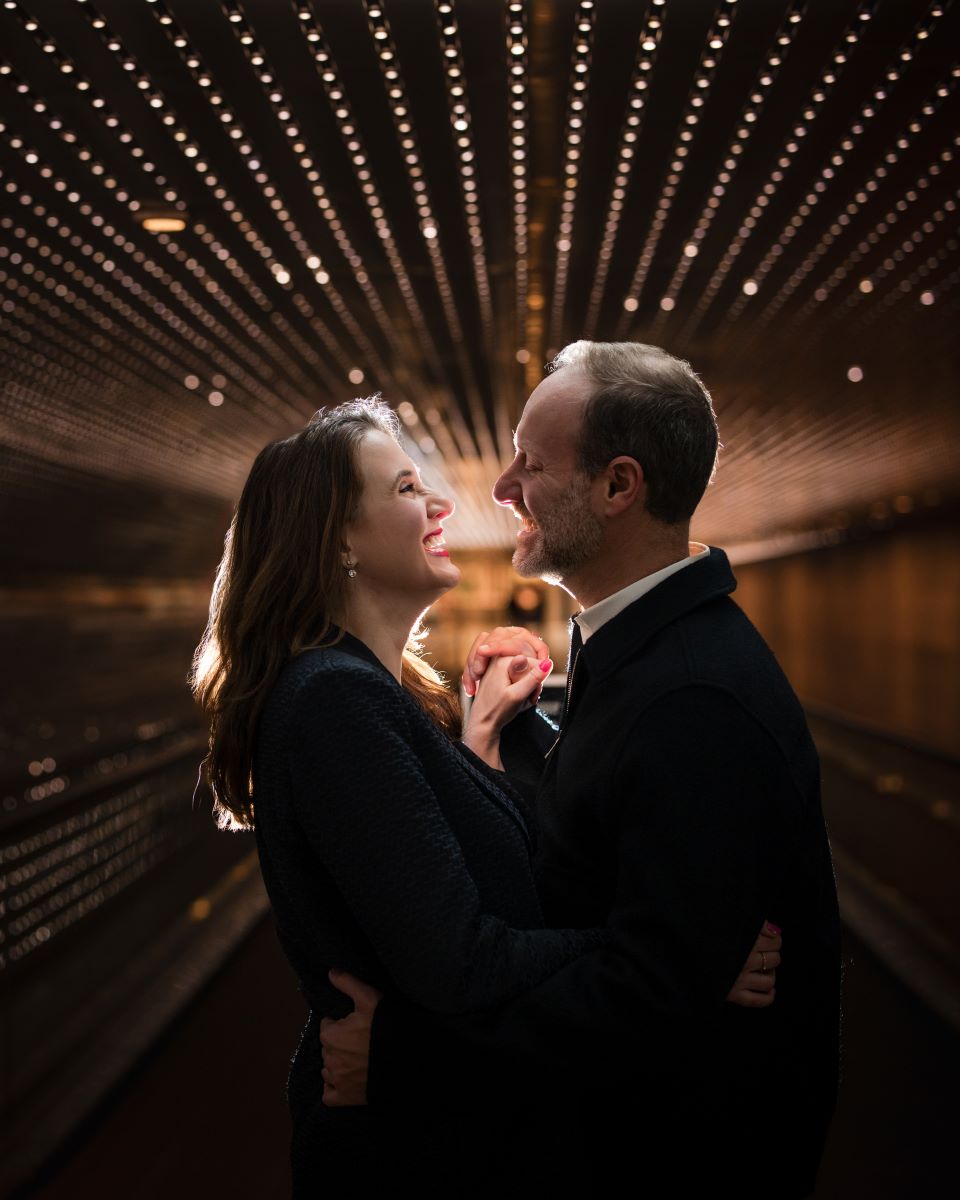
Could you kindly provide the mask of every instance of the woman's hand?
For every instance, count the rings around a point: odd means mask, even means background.
[[[490,661],[504,655],[522,655],[535,659],[537,663],[550,662],[550,651],[548,645],[537,635],[521,627],[496,627],[491,631],[484,631],[477,635],[468,653],[465,667],[462,677],[462,683],[467,696],[474,696]],[[551,662],[549,668],[543,672],[547,675],[552,666]]]
[[[520,654],[499,656],[489,663],[477,688],[462,739],[468,747],[494,769],[502,770],[499,752],[500,730],[520,711],[535,704],[542,688],[543,682],[552,667],[550,660]]]
[[[776,967],[781,963],[782,936],[778,927],[766,921],[733,987],[727,996],[727,1000],[740,1006],[755,1008],[766,1008],[774,1002],[775,996]]]

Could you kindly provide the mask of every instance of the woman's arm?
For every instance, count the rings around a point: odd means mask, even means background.
[[[603,942],[600,931],[517,929],[484,912],[460,845],[412,743],[406,699],[390,679],[364,667],[342,670],[327,668],[314,675],[298,693],[288,744],[288,765],[297,819],[320,862],[326,867],[356,920],[402,994],[431,1011],[451,1013],[467,1012],[495,1005],[530,988],[579,955]],[[430,772],[440,790],[467,787],[455,754]],[[527,857],[522,831],[502,817],[503,848],[490,846],[489,853]],[[478,812],[478,837],[490,838],[490,829]]]

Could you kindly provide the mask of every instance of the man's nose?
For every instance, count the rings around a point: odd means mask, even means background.
[[[514,503],[522,498],[522,494],[518,484],[513,474],[513,469],[511,465],[499,477],[492,488],[492,496],[495,502],[506,506]]]

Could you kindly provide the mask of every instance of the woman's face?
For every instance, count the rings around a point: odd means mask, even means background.
[[[359,516],[346,530],[349,558],[356,563],[357,577],[350,583],[382,593],[413,597],[426,604],[459,582],[460,572],[451,562],[442,537],[442,520],[453,513],[454,503],[423,485],[416,465],[390,436],[373,430],[364,437],[358,454],[363,486]]]

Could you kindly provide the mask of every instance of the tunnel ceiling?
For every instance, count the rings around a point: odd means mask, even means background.
[[[254,454],[265,441],[293,430],[318,406],[379,390],[401,412],[412,452],[459,497],[451,541],[474,546],[509,545],[513,521],[487,499],[523,400],[558,347],[575,338],[642,339],[690,358],[715,394],[725,448],[720,472],[694,528],[705,539],[742,546],[939,502],[952,490],[958,461],[957,50],[960,6],[891,0],[697,0],[360,1],[5,0],[0,7],[0,350],[3,372],[0,484],[15,569],[190,575],[203,571]],[[183,232],[146,232],[144,214],[181,213]]]

